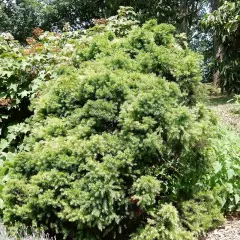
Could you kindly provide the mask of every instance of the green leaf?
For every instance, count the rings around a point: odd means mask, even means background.
[[[0,144],[0,150],[2,150],[2,151],[6,149],[9,145],[9,141],[5,140],[6,139],[1,139]]]
[[[240,199],[240,196],[237,194],[235,194],[234,197],[235,199],[235,203],[238,204]]]
[[[225,185],[226,189],[229,193],[233,193],[233,185],[230,183],[226,183]]]
[[[29,91],[25,90],[21,92],[18,94],[18,95],[22,97],[23,99],[23,97],[27,97],[29,95]]]
[[[216,161],[216,162],[213,163],[213,166],[215,174],[219,172],[222,168],[222,164],[221,163]]]
[[[235,174],[234,170],[233,169],[229,169],[228,171],[227,169],[228,180],[230,180]]]
[[[0,200],[0,209],[2,210],[4,207],[4,202],[1,198]]]
[[[11,89],[15,91],[16,92],[17,92],[18,84],[15,84],[11,83],[9,87]]]

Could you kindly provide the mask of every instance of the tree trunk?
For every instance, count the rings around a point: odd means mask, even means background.
[[[180,32],[186,33],[187,36],[188,34],[188,26],[189,28],[188,19],[188,0],[181,0],[180,5],[180,23],[179,28]]]
[[[217,38],[216,33],[215,31],[213,34],[213,53],[217,60],[217,61],[221,62],[222,58],[222,53],[221,46]],[[213,76],[213,82],[215,86],[219,87],[220,85],[220,73],[218,68],[214,73]],[[219,7],[219,0],[211,0],[211,6],[212,12],[218,9]]]

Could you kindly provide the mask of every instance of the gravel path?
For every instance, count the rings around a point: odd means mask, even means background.
[[[229,100],[224,98],[216,99],[216,98],[210,100],[210,104],[208,104],[208,107],[216,113],[219,117],[220,121],[221,121],[227,125],[233,130],[240,134],[240,114],[238,113],[239,114],[234,113],[234,111],[236,108],[235,104],[233,103],[228,103],[227,100]]]
[[[40,234],[36,233],[32,233],[32,235],[25,235],[24,233],[20,235],[24,235],[22,237],[16,238],[10,237],[6,229],[1,220],[0,218],[0,240],[56,240],[56,238],[50,238],[47,234],[41,233]],[[27,228],[26,229],[27,231]]]
[[[239,218],[238,220],[234,219],[236,220],[231,220],[227,221],[225,225],[222,227],[218,229],[216,229],[209,233],[208,234],[206,238],[203,240],[240,240],[240,222]]]

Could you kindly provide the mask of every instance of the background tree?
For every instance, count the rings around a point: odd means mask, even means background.
[[[212,35],[213,47],[213,56],[217,59],[219,60],[219,57],[221,53],[221,47],[216,34],[216,31],[214,31]],[[220,77],[219,73],[219,69],[215,69],[217,70],[213,73],[213,83],[217,86],[219,85]],[[216,11],[219,7],[219,0],[211,0],[211,10],[212,12]]]
[[[204,21],[205,26],[211,30],[213,34],[214,45],[214,49],[216,56],[217,60],[216,71],[219,71],[220,77],[221,78],[219,83],[223,91],[239,93],[240,91],[240,83],[239,78],[240,70],[239,66],[240,58],[240,48],[239,44],[240,28],[240,5],[239,1],[225,1],[220,7],[211,14],[207,16]],[[216,7],[217,2],[214,2],[214,7]]]
[[[207,0],[164,0],[160,3],[156,0],[151,0],[147,1],[141,0],[135,0],[130,2],[125,0],[117,0],[113,1],[109,0],[97,0],[93,1],[79,0],[54,0],[50,1],[44,0],[21,0],[15,1],[12,0],[8,1],[3,1],[1,6],[0,31],[9,31],[18,39],[22,41],[31,34],[32,29],[39,26],[45,30],[62,29],[65,22],[69,22],[72,28],[76,29],[83,28],[87,28],[92,25],[92,20],[98,18],[107,18],[110,16],[115,15],[120,6],[126,6],[130,5],[138,14],[138,18],[142,23],[151,18],[156,18],[160,24],[161,22],[170,23],[177,26],[180,32],[185,32],[186,34],[190,34],[190,29],[199,22],[199,13],[206,1]]]

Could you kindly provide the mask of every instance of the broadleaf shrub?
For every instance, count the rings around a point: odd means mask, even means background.
[[[30,103],[38,94],[38,90],[43,81],[50,79],[53,74],[54,76],[53,68],[62,61],[60,56],[56,61],[56,52],[54,52],[55,48],[51,47],[52,43],[47,43],[43,44],[38,38],[27,38],[28,45],[24,48],[8,34],[2,34],[0,37],[0,82],[1,80],[0,93],[0,159],[4,161],[6,152],[16,153],[23,137],[26,134],[28,126],[23,127],[23,121],[32,114],[28,107],[29,107]]]
[[[202,184],[209,189],[214,189],[216,198],[221,205],[222,209],[226,212],[231,212],[239,210],[240,200],[240,188],[238,179],[240,174],[239,170],[240,158],[240,141],[239,136],[235,133],[227,129],[222,126],[222,130],[218,132],[219,136],[214,141],[212,147],[210,147],[206,153],[211,159],[212,164],[211,169],[208,174],[205,175],[203,181],[202,179]]]

